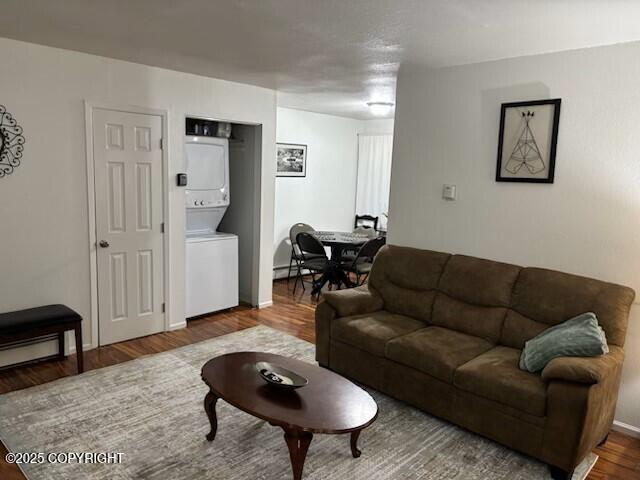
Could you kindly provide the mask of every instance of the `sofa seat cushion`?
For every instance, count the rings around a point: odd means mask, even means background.
[[[458,367],[492,348],[493,344],[484,339],[441,327],[430,326],[391,340],[387,343],[386,358],[420,371],[445,382],[452,383],[454,374]]]
[[[369,314],[338,318],[331,323],[331,338],[361,349],[380,357],[384,357],[386,345],[388,341],[425,327],[423,322],[403,315],[395,314],[384,310],[380,310]]]
[[[518,365],[521,351],[517,349],[501,346],[497,346],[459,367],[454,376],[454,387],[517,409],[535,416],[541,417],[545,416],[546,404],[546,385],[539,374],[530,373],[519,369]]]

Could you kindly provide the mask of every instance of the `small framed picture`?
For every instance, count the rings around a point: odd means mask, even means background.
[[[517,102],[502,104],[500,123],[496,175],[497,182],[553,183],[561,101],[561,99],[541,100]]]
[[[297,144],[277,143],[277,177],[306,177],[306,167],[307,145]]]

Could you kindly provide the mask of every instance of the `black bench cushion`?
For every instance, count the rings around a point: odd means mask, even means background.
[[[58,304],[54,305],[49,305],[33,308],[0,314],[0,333],[14,333],[26,331],[34,328],[59,324],[78,322],[82,320],[81,316],[75,311],[64,305]]]

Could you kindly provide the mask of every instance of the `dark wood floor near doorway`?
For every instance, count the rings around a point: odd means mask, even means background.
[[[145,355],[161,352],[258,325],[266,325],[291,334],[310,342],[315,341],[314,322],[315,301],[310,298],[310,287],[303,293],[299,289],[294,297],[285,281],[275,281],[274,286],[274,306],[259,310],[246,307],[241,307],[190,322],[187,328],[171,332],[163,333],[95,349],[85,353],[85,371],[121,363]],[[640,480],[640,440],[612,431],[607,443],[595,451],[600,457],[587,480]],[[0,371],[0,394],[45,383],[76,373],[75,356],[73,355],[62,361],[52,361]],[[9,465],[3,460],[7,450],[0,443],[0,480],[21,480],[26,479],[15,465]]]

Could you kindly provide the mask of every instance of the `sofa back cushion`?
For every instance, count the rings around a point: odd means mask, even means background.
[[[461,255],[453,255],[447,263],[440,280],[430,323],[487,339],[495,344],[499,341],[502,327],[507,310],[510,305],[512,291],[521,268],[514,265]]]
[[[450,257],[449,254],[426,250],[387,245],[378,252],[369,279],[369,285],[379,292],[384,301],[384,308],[388,311],[412,317],[430,323],[433,302],[435,291],[444,267]]]
[[[609,344],[623,346],[627,327],[629,310],[635,296],[634,291],[630,288],[576,275],[538,268],[523,268],[514,287],[510,311],[505,320],[500,343],[515,348],[524,348],[524,343],[549,327],[586,312],[592,312],[596,314],[599,323],[604,330]]]
[[[549,327],[586,312],[594,312],[605,332],[609,345],[624,346],[629,310],[636,293],[630,288],[576,275],[538,268],[523,268],[513,265],[478,258],[391,245],[387,245],[379,251],[370,274],[369,285],[383,297],[385,310],[418,319],[424,322],[484,338],[492,342],[521,350],[526,342]]]

